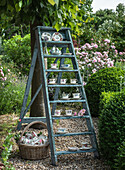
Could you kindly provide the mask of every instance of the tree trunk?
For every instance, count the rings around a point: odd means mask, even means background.
[[[41,117],[45,116],[45,112],[44,101],[42,89],[41,89],[39,93],[33,103],[31,107],[30,116],[31,117]],[[33,76],[31,90],[31,98],[32,98],[40,85],[42,81],[41,76],[39,62],[38,58],[37,56],[36,64]],[[32,23],[34,24],[30,24],[31,41],[31,56],[33,55],[33,51],[35,43],[35,30],[34,32],[33,28],[39,25],[38,24],[37,22]]]

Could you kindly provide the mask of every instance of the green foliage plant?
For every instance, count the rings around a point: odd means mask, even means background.
[[[119,68],[113,67],[109,68],[102,69],[97,72],[93,74],[92,75],[88,81],[85,87],[87,97],[90,109],[90,111],[93,116],[98,116],[99,114],[99,109],[100,97],[101,93],[105,91],[105,92],[112,91],[120,91],[121,88],[121,77],[124,77],[125,73],[125,71]],[[125,80],[123,79],[122,79],[123,82]]]
[[[114,169],[118,170],[122,170],[125,169],[125,140],[124,140],[120,147],[119,147],[117,156],[116,156]]]
[[[3,58],[1,59],[4,61],[8,63],[10,63],[12,60],[15,65],[15,66],[19,71],[20,72],[23,74],[27,74],[28,76],[31,60],[31,55],[30,38],[30,34],[28,34],[22,38],[20,35],[13,36],[11,39],[7,40],[5,40],[3,46],[4,44],[4,52],[5,54]]]
[[[12,77],[10,83],[8,85],[4,86],[0,89],[0,102],[1,100],[0,107],[0,114],[6,114],[15,113],[19,114],[20,113],[23,101],[24,94],[25,90],[26,82],[26,78],[24,77],[20,78],[15,76],[16,75],[11,74]],[[28,102],[29,104],[30,99],[30,95],[29,95],[27,104]]]
[[[11,132],[11,130],[9,130],[8,134],[5,139],[3,146],[4,150],[3,150],[1,155],[2,157],[2,161],[4,164],[6,170],[15,170],[15,169],[9,161],[8,162],[9,157],[11,154],[13,143],[12,139],[13,135]]]
[[[112,168],[114,165],[114,159],[118,158],[117,157],[118,151],[119,153],[118,149],[124,140],[125,138],[125,89],[119,92],[104,92],[102,93],[100,103],[101,101],[100,108],[99,129],[99,145],[101,153],[111,166]],[[122,157],[118,159],[122,159]]]

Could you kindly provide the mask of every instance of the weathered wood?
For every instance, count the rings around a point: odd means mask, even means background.
[[[25,93],[24,97],[23,106],[22,108],[20,117],[21,121],[18,125],[18,129],[20,129],[21,125],[21,123],[29,123],[33,121],[39,120],[40,121],[47,122],[47,126],[49,137],[52,164],[56,166],[57,160],[57,156],[63,154],[83,153],[88,152],[93,152],[95,156],[96,157],[100,156],[98,154],[96,136],[94,129],[88,104],[81,76],[73,44],[69,28],[63,28],[59,31],[63,36],[64,40],[56,42],[57,41],[47,41],[47,47],[52,47],[55,45],[62,48],[61,53],[62,51],[62,54],[66,52],[66,48],[69,47],[69,52],[73,54],[71,55],[49,55],[43,54],[43,47],[45,43],[46,42],[42,41],[41,36],[43,32],[48,32],[52,35],[56,30],[50,27],[39,26],[35,28],[36,40],[36,47],[34,50],[34,55],[33,57],[36,62],[36,56],[38,54],[39,63],[40,67],[42,81],[41,84],[36,91],[36,92],[29,104],[27,108],[26,107],[26,103],[32,78],[33,71],[35,66],[33,65],[34,66],[30,70],[29,76]],[[55,137],[71,136],[75,136],[76,135],[89,135],[92,147],[91,149],[87,150],[78,150],[74,152],[70,151],[62,151],[56,152],[55,143]],[[83,132],[68,133],[62,134],[54,134],[53,129],[53,120],[57,120],[58,119],[86,119],[87,126],[89,131]],[[79,103],[80,101],[83,105],[83,108],[87,110],[84,116],[55,116],[53,115],[55,111],[58,102],[59,103]],[[28,110],[34,101],[36,97],[41,89],[42,88],[43,90],[45,107],[46,117],[37,117],[24,118],[25,115]],[[67,88],[74,87],[78,88],[81,95],[81,99],[76,99],[72,98],[67,100],[59,99],[59,94],[60,88],[64,88],[63,87]],[[60,84],[60,80],[63,72],[74,72],[75,74],[75,78],[77,78],[78,84],[63,84],[65,85]],[[60,59],[60,65],[58,70],[51,69],[47,69],[45,68],[44,59],[47,58],[55,58],[54,64],[55,63]],[[73,69],[68,70],[61,69],[61,66],[64,62],[66,58],[70,58],[72,62],[73,66]],[[58,73],[57,82],[55,85],[47,84],[47,79],[52,72],[54,73]],[[49,100],[49,96],[48,89],[50,87],[55,88],[54,100],[52,101]],[[53,104],[52,108],[52,112],[49,104]],[[37,54],[36,53],[37,50]]]

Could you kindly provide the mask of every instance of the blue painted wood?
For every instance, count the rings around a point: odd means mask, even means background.
[[[59,134],[55,134],[54,137],[59,137],[70,136],[83,135],[92,135],[94,133],[90,132],[74,132],[76,133],[71,133]]]
[[[37,60],[36,59],[38,53],[38,57],[39,61],[42,80],[41,84],[35,94],[27,108],[26,107],[26,102],[29,92],[29,87],[30,87],[33,74],[35,65],[33,62],[31,65],[33,64],[33,68],[30,69],[30,71],[26,89],[24,97],[24,101],[20,118],[23,120],[19,123],[18,128],[22,127],[21,126],[21,123],[29,123],[37,120],[47,122],[47,126],[48,130],[49,138],[51,152],[51,156],[52,164],[56,166],[57,160],[57,155],[64,154],[80,153],[89,152],[93,152],[96,157],[98,156],[96,137],[91,117],[85,92],[77,60],[75,53],[71,36],[69,29],[70,28],[63,28],[59,31],[63,36],[63,41],[55,42],[57,41],[50,41],[46,42],[48,43],[47,47],[51,47],[56,44],[56,47],[61,47],[62,49],[62,54],[66,52],[66,47],[68,47],[71,54],[73,55],[44,55],[42,50],[45,43],[45,42],[42,41],[41,37],[42,33],[48,31],[52,35],[56,30],[50,27],[43,27],[39,26],[35,28],[36,38],[36,44],[34,50],[33,60]],[[75,152],[66,151],[62,151],[56,152],[55,143],[55,137],[69,136],[73,136],[75,135],[89,135],[92,146],[92,149],[83,151],[79,150]],[[63,119],[77,119],[75,118],[86,119],[88,130],[87,132],[65,133],[67,134],[54,134],[53,131],[53,127],[52,120]],[[56,108],[57,103],[72,103],[78,102],[82,102],[83,106],[86,110],[86,115],[82,116],[61,116],[57,117],[50,115],[53,114]],[[41,117],[35,118],[37,117],[23,118],[30,107],[41,89],[42,88],[43,88],[44,100],[45,105],[46,117]],[[45,70],[44,59],[45,58],[56,58],[54,62],[55,64],[60,58],[60,67],[64,62],[65,58],[70,58],[72,62],[74,70],[61,70],[59,66],[59,70],[55,70],[49,69]],[[72,87],[76,87],[78,88],[81,95],[82,95],[82,99],[76,100],[72,99],[68,100],[60,100],[58,99],[59,91],[61,87],[65,87],[69,88]],[[74,72],[76,77],[78,80],[78,84],[74,85],[70,85],[70,84],[63,85],[59,84],[63,72]],[[55,85],[48,85],[47,83],[47,79],[51,73],[52,72],[58,73],[57,84]],[[54,101],[49,101],[48,88],[49,87],[55,88],[55,90]],[[52,110],[51,114],[50,103],[53,104]],[[37,50],[37,55],[36,53]],[[48,72],[47,74],[45,73]]]
[[[46,69],[46,72],[78,72],[77,68],[76,70],[62,70],[64,69],[60,70],[48,69]]]
[[[75,119],[79,118],[82,119],[80,118],[86,119],[91,117],[87,115],[88,116],[53,116],[52,118],[53,120],[62,119]]]
[[[78,76],[80,81],[82,85],[81,91],[79,92],[82,92],[82,97],[83,95],[85,99],[86,109],[85,107],[86,111],[86,115],[87,113],[90,117],[90,119],[86,119],[87,127],[88,127],[88,131],[94,132],[92,133],[95,135],[90,135],[91,146],[92,144],[93,148],[96,148],[96,151],[94,153],[95,157],[99,157],[99,155],[97,149],[98,148],[97,143],[96,135],[94,129],[93,123],[92,121],[90,112],[87,99],[86,95],[82,81],[81,75],[80,72],[77,61],[76,57],[72,59],[74,67],[74,69],[78,69]],[[71,35],[69,29],[67,32],[67,36],[68,36],[71,42],[71,44],[69,46],[69,51],[75,55],[75,51],[74,49],[72,40]]]
[[[21,111],[20,118],[21,121],[19,121],[17,128],[19,131],[21,128],[22,120],[25,115],[25,112],[24,114],[26,106],[29,93],[32,79],[35,66],[37,56],[38,52],[38,50],[36,46],[36,42],[34,48],[33,56],[32,60],[29,74],[26,87],[24,97]]]
[[[76,56],[72,55],[44,55],[45,58],[74,58]]]
[[[62,155],[63,153],[63,155],[68,154],[73,154],[77,153],[75,154],[82,153],[91,152],[95,152],[96,150],[97,149],[93,148],[89,150],[86,150],[82,151],[84,150],[72,151],[60,151],[56,152],[57,157],[58,155]]]
[[[39,70],[41,70],[42,84],[44,92],[43,94],[44,96],[45,110],[46,114],[47,126],[49,138],[51,153],[52,164],[56,164],[57,160],[57,158],[55,154],[56,150],[55,146],[55,142],[53,134],[53,129],[52,122],[51,111],[49,103],[49,97],[47,85],[46,72],[45,73],[44,57],[43,51],[42,48],[43,50],[41,35],[40,28],[38,27],[39,28],[35,30],[36,38],[37,45],[38,49],[38,53],[39,63],[41,69]]]
[[[22,123],[30,123],[34,121],[39,121],[46,122],[46,117],[24,117],[22,121]]]
[[[23,118],[31,106],[35,99],[39,93],[42,87],[42,84],[41,84],[34,95],[29,104],[24,112],[23,116]]]
[[[84,100],[55,100],[53,101],[48,101],[51,103],[69,103],[82,102],[87,102]]]
[[[60,84],[56,84],[52,85],[48,85],[48,87],[54,87],[52,88],[61,87],[82,87],[82,85],[81,84],[77,84],[73,85],[69,84],[61,85],[63,84],[58,85]]]
[[[34,29],[36,29],[39,28],[42,32],[42,30],[47,31],[51,31],[51,30],[55,32],[56,31],[58,31],[54,28],[45,26],[36,26],[38,27]],[[66,31],[64,30],[70,30],[72,28],[64,27],[60,29],[60,31],[62,30]]]

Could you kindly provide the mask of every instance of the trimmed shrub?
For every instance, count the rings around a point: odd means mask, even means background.
[[[4,44],[4,54],[5,54],[3,58],[1,59],[8,63],[12,62],[10,61],[14,62],[15,66],[22,74],[27,74],[28,76],[31,60],[31,55],[30,38],[30,34],[28,34],[24,37],[22,39],[20,35],[12,36],[14,37],[8,40],[5,40],[3,46]]]
[[[91,114],[94,116],[98,116],[99,114],[99,105],[101,92],[116,91],[120,91],[121,85],[123,83],[123,79],[124,77],[125,71],[119,68],[111,67],[113,68],[107,68],[100,70],[92,75],[89,80],[86,86],[85,87],[87,97],[90,109]]]
[[[115,160],[115,164],[114,169],[118,170],[122,170],[125,169],[125,139],[124,141],[120,147],[119,147],[117,156]]]
[[[108,163],[112,166],[110,167],[114,166],[114,160],[116,157],[118,153],[118,149],[120,145],[121,145],[125,138],[125,89],[120,92],[110,92],[108,93],[104,92],[102,93],[100,103],[101,103],[100,108],[99,128],[99,145],[101,153],[106,160],[107,158]]]

